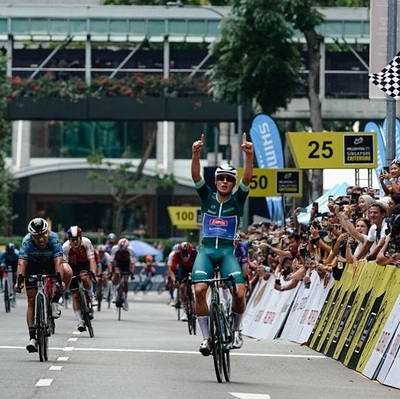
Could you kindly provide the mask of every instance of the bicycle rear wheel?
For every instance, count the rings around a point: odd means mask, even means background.
[[[210,310],[210,333],[212,353],[215,371],[216,376],[219,383],[223,382],[222,381],[223,367],[223,346],[221,330],[221,324],[219,315],[219,311],[218,307],[216,303],[212,303]]]
[[[96,298],[98,302],[97,307],[97,311],[100,312],[101,310],[101,306],[103,298],[102,289],[99,285],[96,292]]]
[[[4,281],[3,289],[4,291],[4,297],[5,309],[6,313],[9,313],[11,309],[10,290],[9,285],[8,278],[5,278]]]

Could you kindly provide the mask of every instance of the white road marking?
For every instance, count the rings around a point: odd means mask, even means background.
[[[67,340],[70,342],[74,342],[78,341],[78,338],[74,337],[72,337]]]
[[[66,351],[73,351],[74,349],[74,347],[65,347],[61,350]]]
[[[54,379],[41,379],[34,385],[37,386],[50,386],[53,380]]]
[[[57,360],[58,361],[62,362],[67,361],[68,361],[69,357],[58,357]]]
[[[49,370],[52,371],[61,371],[63,366],[54,366],[54,365],[50,367]]]
[[[81,332],[79,331],[75,331],[71,334],[76,335],[81,335]]]
[[[260,394],[242,393],[236,393],[230,392],[230,394],[240,399],[270,399],[270,396],[267,394]]]
[[[191,354],[202,355],[197,351],[185,351],[163,350],[145,349],[105,348],[87,348],[65,347],[61,348],[57,347],[50,347],[49,350],[55,350],[67,352],[78,351],[88,351],[111,352],[117,352],[140,353],[159,353],[182,354]],[[283,354],[254,353],[241,353],[231,351],[230,356],[258,357],[281,358],[293,358],[316,359],[330,359],[324,355],[305,355]],[[3,349],[21,349],[26,350],[26,347],[14,346],[0,346],[0,350]]]

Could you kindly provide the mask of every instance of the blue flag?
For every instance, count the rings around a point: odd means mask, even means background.
[[[250,130],[250,134],[253,144],[258,167],[263,168],[284,168],[284,157],[280,133],[275,121],[270,117],[264,114],[259,114],[254,117]],[[282,218],[282,211],[281,198],[277,197],[267,197],[266,199],[271,220],[278,221]]]

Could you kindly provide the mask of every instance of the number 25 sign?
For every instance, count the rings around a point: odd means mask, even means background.
[[[302,169],[336,169],[349,168],[356,169],[377,167],[377,146],[376,133],[372,132],[363,132],[359,133],[339,132],[310,133],[306,132],[288,132],[286,136],[297,168]]]

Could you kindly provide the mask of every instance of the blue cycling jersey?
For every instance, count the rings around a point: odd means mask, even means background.
[[[36,246],[36,245],[30,234],[27,234],[23,239],[22,244],[20,248],[19,255],[19,259],[25,259],[28,263],[43,264],[57,257],[63,256],[63,252],[61,243],[57,234],[53,232],[49,232],[48,240],[46,246],[42,249]]]

